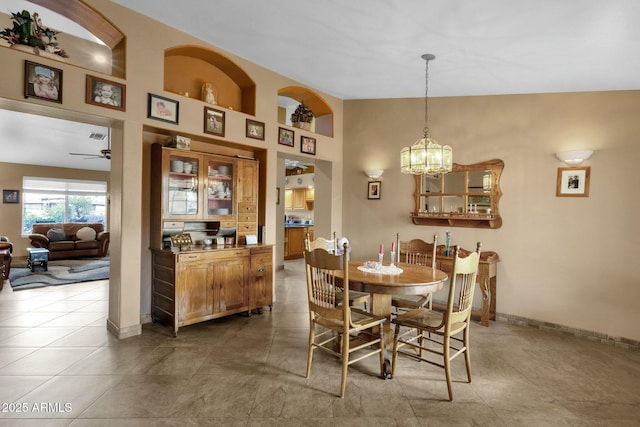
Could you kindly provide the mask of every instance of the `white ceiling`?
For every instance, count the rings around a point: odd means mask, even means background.
[[[428,52],[437,56],[429,68],[429,96],[459,96],[640,89],[640,24],[640,1],[636,0],[475,0],[318,0],[314,1],[272,0],[192,0],[188,2],[169,0],[113,0],[117,3],[191,34],[203,40],[271,70],[342,99],[423,97],[425,88],[425,67],[421,55]],[[95,141],[86,142],[87,129],[81,129],[77,136],[78,146],[49,153],[39,148],[50,166],[60,160],[66,168],[71,161],[66,152],[100,152]],[[26,127],[41,140],[43,135],[49,136],[52,124],[38,120]],[[0,144],[6,140],[3,129],[19,134],[11,119],[0,117]],[[109,161],[102,159],[82,160],[87,166]],[[14,147],[24,145],[23,140],[10,139]],[[15,7],[4,1],[2,6],[12,11]],[[69,134],[62,139],[69,141],[76,138]]]

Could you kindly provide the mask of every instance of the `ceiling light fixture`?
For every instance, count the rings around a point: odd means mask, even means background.
[[[426,61],[425,93],[425,122],[423,130],[423,137],[415,142],[411,147],[404,147],[401,151],[401,172],[406,174],[423,175],[423,174],[432,175],[451,172],[452,168],[452,151],[451,147],[447,145],[443,146],[439,145],[435,140],[429,137],[428,118],[428,69],[429,61],[435,59],[434,54],[425,54],[421,56]]]

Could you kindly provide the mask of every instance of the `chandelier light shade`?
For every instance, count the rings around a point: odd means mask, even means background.
[[[442,146],[433,139],[429,137],[428,118],[428,69],[429,61],[435,59],[435,55],[425,53],[422,57],[426,63],[425,90],[425,124],[423,130],[423,136],[412,145],[401,150],[401,172],[407,174],[421,175],[425,174],[432,175],[451,172],[453,164],[453,156],[451,147],[447,145]]]

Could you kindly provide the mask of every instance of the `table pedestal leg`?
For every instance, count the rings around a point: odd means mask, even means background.
[[[383,330],[385,342],[385,367],[384,378],[390,378],[391,372],[391,353],[393,346],[393,331],[391,325],[391,304],[392,296],[385,294],[372,294],[371,303],[371,313],[375,315],[384,317],[388,320],[383,325]]]

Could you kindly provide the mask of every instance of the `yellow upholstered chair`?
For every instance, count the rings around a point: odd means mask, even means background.
[[[306,378],[310,376],[314,349],[320,349],[340,358],[342,362],[342,371],[340,397],[344,397],[348,366],[367,357],[378,354],[380,361],[380,375],[384,377],[384,364],[385,344],[382,325],[387,319],[344,304],[338,305],[336,299],[340,289],[337,283],[349,283],[347,244],[342,255],[334,255],[320,249],[305,252],[305,264],[308,295],[310,327]],[[345,285],[343,291],[345,300],[349,298],[349,287]]]
[[[428,243],[420,239],[415,239],[408,241],[401,241],[398,232],[396,239],[397,257],[397,262],[401,262],[429,266],[435,269],[436,263],[436,258],[437,236],[433,236],[433,243]],[[392,295],[392,305],[397,313],[411,309],[426,307],[432,309],[432,293],[421,295]]]
[[[449,400],[453,400],[451,373],[450,365],[452,360],[460,355],[464,355],[468,382],[471,382],[471,369],[469,349],[469,328],[473,297],[480,256],[481,243],[478,241],[476,251],[461,259],[458,245],[454,249],[452,273],[450,277],[446,310],[442,312],[437,312],[424,307],[408,311],[395,317],[392,321],[395,326],[394,342],[392,362],[392,375],[395,374],[398,353],[445,369]],[[404,346],[412,347],[413,351],[401,351]]]

